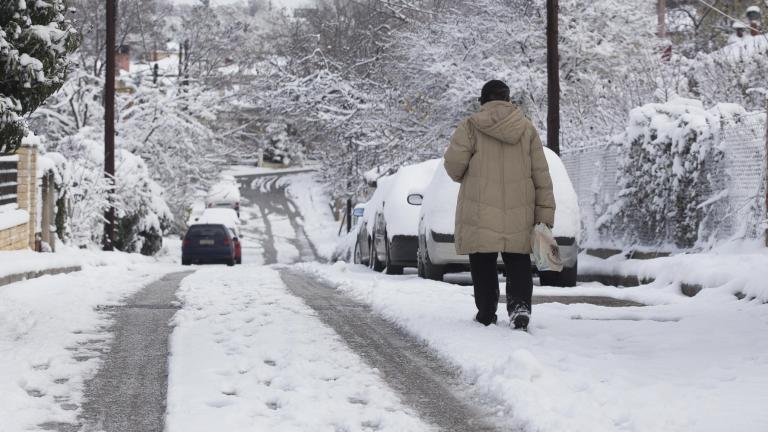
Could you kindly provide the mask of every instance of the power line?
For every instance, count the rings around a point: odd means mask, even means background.
[[[723,16],[732,20],[733,21],[738,21],[744,23],[747,29],[751,30],[761,35],[768,40],[768,37],[762,32],[758,29],[751,26],[745,23],[741,19],[735,18],[724,12],[718,8],[708,3],[703,0],[697,0],[702,4]]]

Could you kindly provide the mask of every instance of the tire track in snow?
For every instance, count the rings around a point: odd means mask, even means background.
[[[473,405],[495,407],[495,403],[473,395],[471,389],[461,383],[454,368],[447,366],[420,342],[404,333],[394,324],[372,313],[368,307],[299,271],[287,268],[281,270],[281,277],[291,293],[299,297],[316,312],[323,323],[333,329],[345,342],[354,351],[371,367],[377,369],[389,386],[399,394],[405,403],[412,407],[427,421],[446,431],[455,432],[470,432],[497,431],[497,427],[486,422],[495,414],[479,410]],[[470,405],[464,400],[472,400],[476,404]]]

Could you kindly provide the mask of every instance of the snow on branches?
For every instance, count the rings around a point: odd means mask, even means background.
[[[103,214],[110,204],[108,197],[111,185],[103,175],[104,152],[102,131],[87,126],[71,136],[64,138],[53,147],[54,153],[53,159],[59,161],[57,169],[61,178],[59,188],[66,207],[67,222],[64,227],[65,232],[59,233],[64,240],[77,246],[83,246],[99,242],[102,236],[104,223]],[[118,218],[118,233],[115,246],[126,252],[141,252],[149,255],[159,250],[163,232],[173,218],[161,187],[152,179],[147,164],[139,157],[124,149],[118,138],[118,149],[116,153],[116,174],[115,204]]]
[[[66,6],[63,0],[20,0],[0,2],[0,154],[13,152],[20,144],[27,131],[23,116],[33,111],[64,83],[69,65],[68,55],[75,50],[79,42],[79,36],[65,16]]]

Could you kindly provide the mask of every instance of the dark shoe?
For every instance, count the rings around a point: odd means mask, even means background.
[[[497,324],[497,320],[498,318],[496,314],[493,315],[490,320],[486,319],[480,319],[479,314],[475,316],[475,321],[476,321],[484,325],[484,326],[488,326],[492,324]]]
[[[529,308],[522,304],[520,305],[516,305],[510,313],[510,327],[517,329],[527,330],[530,320],[530,316],[531,312]]]

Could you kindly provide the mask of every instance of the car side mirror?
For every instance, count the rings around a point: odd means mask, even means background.
[[[410,194],[407,198],[407,202],[411,205],[418,206],[422,205],[423,201],[423,197],[421,194],[415,193],[414,194]]]

